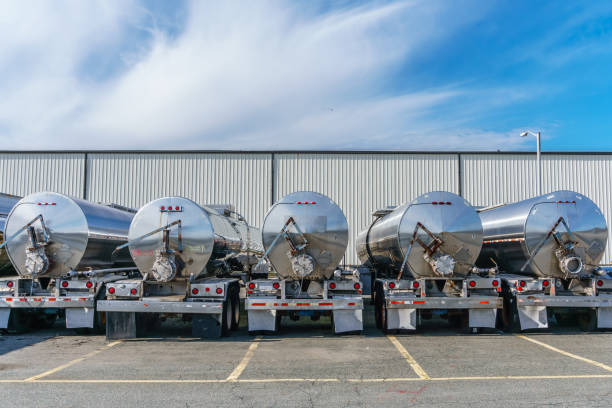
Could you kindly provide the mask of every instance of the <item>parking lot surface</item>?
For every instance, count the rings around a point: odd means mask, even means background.
[[[283,320],[283,331],[273,336],[248,336],[245,320],[236,334],[222,339],[200,339],[190,337],[189,324],[167,320],[160,330],[144,338],[110,342],[100,335],[80,336],[58,324],[52,329],[28,334],[0,336],[0,386],[4,406],[120,407],[126,406],[169,407],[217,406],[221,407],[252,406],[320,407],[337,406],[488,406],[501,404],[511,407],[541,405],[576,406],[609,406],[612,395],[612,333],[601,332],[585,333],[571,326],[523,334],[506,334],[494,331],[484,334],[471,334],[450,328],[442,321],[431,321],[416,333],[384,335],[375,327],[368,309],[363,335],[333,336],[329,320],[295,322]]]

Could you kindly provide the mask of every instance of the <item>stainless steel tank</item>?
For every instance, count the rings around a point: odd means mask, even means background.
[[[295,192],[285,196],[271,207],[266,215],[262,229],[262,239],[265,250],[269,251],[268,258],[278,275],[283,279],[298,280],[302,279],[313,280],[329,279],[344,255],[348,244],[348,223],[342,211],[334,201],[324,195],[314,192]],[[286,232],[280,235],[281,231]]]
[[[457,195],[449,192],[435,191],[420,196],[410,202],[396,208],[374,214],[379,216],[373,222],[370,227],[359,234],[356,243],[358,255],[361,262],[375,267],[381,274],[397,274],[401,269],[406,258],[405,272],[411,271],[417,277],[441,277],[464,276],[470,272],[480,252],[482,241],[482,225],[477,213],[468,201]]]
[[[232,266],[239,268],[243,266],[236,263],[244,262],[236,257],[241,254],[262,254],[262,247],[258,239],[261,233],[255,228],[251,227],[228,206],[201,206],[191,200],[181,197],[164,197],[150,202],[141,208],[134,217],[129,230],[129,246],[132,257],[142,275],[152,280],[166,282],[181,278],[198,278],[206,276],[227,273]]]
[[[6,219],[11,210],[21,197],[0,193],[0,241],[4,242],[4,235],[3,235]],[[4,276],[8,274],[14,274],[15,272],[7,255],[5,249],[0,249],[0,276]]]
[[[590,272],[600,261],[604,253],[608,235],[605,217],[595,203],[585,196],[571,191],[557,191],[549,194],[510,204],[478,210],[484,228],[483,249],[477,264],[487,267],[495,261],[505,272],[529,275],[566,278]]]
[[[17,202],[7,217],[4,232],[7,243],[5,247],[12,264],[20,275],[27,277],[61,277],[71,270],[79,270],[87,268],[103,268],[133,264],[127,250],[113,254],[115,248],[126,241],[130,222],[133,217],[131,212],[93,203],[52,192],[40,192],[26,196]]]

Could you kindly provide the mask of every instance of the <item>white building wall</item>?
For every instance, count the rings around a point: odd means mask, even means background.
[[[202,204],[225,203],[233,204],[238,212],[245,216],[249,223],[260,226],[266,211],[271,204],[271,154],[179,153],[106,153],[96,154],[88,153],[87,196],[89,200],[99,202],[113,202],[135,208],[139,207],[157,198],[172,195],[184,196]]]
[[[81,153],[0,153],[0,192],[21,196],[40,191],[52,191],[80,198],[83,198],[85,160],[85,154]]]

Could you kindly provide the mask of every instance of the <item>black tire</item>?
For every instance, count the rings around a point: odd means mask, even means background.
[[[221,331],[221,336],[225,337],[229,336],[232,328],[233,304],[232,298],[229,293],[227,297],[223,304],[222,308]]]
[[[238,285],[233,285],[229,295],[232,297],[232,313],[231,326],[231,330],[236,330],[239,328],[240,316],[240,300],[239,289]]]
[[[498,324],[498,328],[504,332],[509,333],[517,333],[521,331],[520,326],[520,322],[518,316],[518,312],[516,304],[516,301],[514,297],[504,296],[503,299],[503,307],[498,313],[499,317]]]
[[[386,301],[382,287],[379,285],[376,297],[376,302],[375,309],[377,312],[377,327],[385,333],[389,333],[387,326],[387,318],[388,320],[387,312]]]
[[[34,329],[48,329],[52,327],[55,323],[58,316],[56,312],[52,314],[44,314],[36,316],[32,316],[31,324]]]
[[[18,334],[26,333],[32,329],[32,318],[31,314],[23,310],[13,309],[10,313],[9,321],[8,326],[8,331]]]
[[[588,310],[584,312],[578,314],[578,324],[582,331],[588,332],[593,331],[597,329],[597,316],[595,310]]]
[[[379,285],[376,285],[375,290],[373,290],[374,303],[375,321],[377,329],[382,329],[382,328],[381,306],[379,304],[379,299],[383,296],[379,296],[378,291],[379,293]]]

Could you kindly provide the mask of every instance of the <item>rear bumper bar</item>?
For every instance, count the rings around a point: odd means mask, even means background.
[[[411,297],[391,296],[386,298],[386,306],[390,309],[501,309],[503,305],[503,301],[502,297],[490,296],[450,297]]]
[[[132,312],[165,313],[202,314],[221,314],[223,309],[223,302],[189,302],[167,301],[125,300],[101,300],[97,302],[97,310],[108,312]]]
[[[290,311],[309,310],[319,310],[323,311],[330,310],[363,310],[363,301],[361,297],[348,298],[318,299],[290,299],[262,298],[252,297],[245,300],[245,310],[286,310]]]
[[[0,297],[0,308],[56,308],[60,309],[75,308],[93,308],[95,305],[95,300],[93,295],[89,296],[64,296],[60,297],[42,296],[8,297],[6,296]]]
[[[516,295],[517,303],[517,307],[541,306],[550,307],[584,308],[612,307],[612,296],[558,296],[536,295]]]

